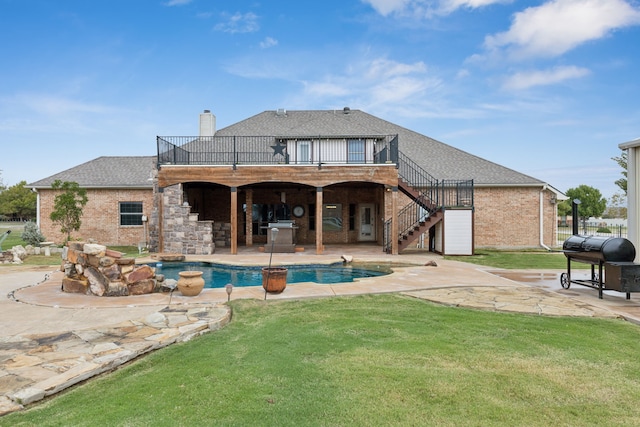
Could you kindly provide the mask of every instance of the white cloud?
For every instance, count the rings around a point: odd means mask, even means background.
[[[536,86],[552,85],[569,79],[573,79],[583,77],[591,73],[588,69],[574,66],[560,66],[547,70],[538,70],[527,72],[518,72],[506,80],[503,86],[505,89],[516,90],[521,90]]]
[[[392,14],[413,16],[419,18],[429,17],[435,14],[445,15],[453,12],[458,9],[462,8],[475,9],[485,7],[497,3],[509,3],[513,0],[415,0],[361,0],[365,3],[368,4],[381,15],[386,17]]]
[[[387,16],[392,13],[401,11],[405,8],[407,4],[411,3],[412,0],[362,0],[363,2],[372,6],[379,14],[383,16]]]
[[[178,6],[185,5],[191,3],[192,0],[170,0],[166,2],[165,1],[164,5],[169,7],[174,6]]]
[[[441,0],[439,8],[440,12],[444,14],[450,13],[460,8],[477,9],[495,4],[500,4],[511,3],[513,0]]]
[[[243,14],[241,13],[236,13],[232,15],[223,14],[223,17],[226,18],[226,22],[222,22],[214,26],[214,30],[235,34],[236,33],[249,33],[259,31],[258,16],[251,12]]]
[[[305,82],[305,93],[312,96],[333,97],[340,96],[344,96],[350,93],[351,91],[343,85],[338,83],[326,82]]]
[[[530,57],[556,57],[588,41],[600,39],[608,35],[614,30],[628,26],[640,24],[640,10],[634,8],[623,0],[553,0],[540,6],[528,8],[521,12],[515,14],[511,27],[508,31],[485,37],[485,48],[491,52],[506,49],[513,59],[522,59]]]
[[[369,79],[382,80],[404,75],[417,74],[421,74],[426,72],[427,68],[423,62],[419,62],[412,64],[405,64],[383,58],[376,59],[367,64],[366,75]]]
[[[85,133],[96,131],[100,123],[111,120],[119,120],[123,122],[128,118],[136,114],[136,111],[107,105],[82,101],[67,97],[40,93],[23,93],[8,97],[0,98],[0,114],[3,118],[0,122],[0,131],[13,131],[26,128],[35,133],[44,132]]]
[[[266,37],[263,41],[260,42],[260,47],[264,49],[265,48],[269,48],[277,45],[278,43],[279,42],[275,39],[270,37]]]
[[[75,113],[96,113],[100,114],[117,112],[117,109],[99,104],[87,103],[68,98],[48,95],[34,94],[22,94],[14,97],[12,102],[17,106],[22,106],[35,113],[52,116],[60,116]]]
[[[343,74],[332,74],[313,81],[305,81],[303,99],[313,99],[315,103],[331,101],[356,104],[365,109],[395,108],[401,106],[408,106],[424,103],[424,99],[432,100],[434,92],[438,91],[442,83],[439,78],[429,75],[426,65],[422,62],[410,63],[402,63],[383,58],[371,60],[364,60],[351,65]]]

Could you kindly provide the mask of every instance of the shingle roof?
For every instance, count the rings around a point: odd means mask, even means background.
[[[312,110],[310,111],[288,111],[279,113],[275,111],[266,111],[217,131],[215,136],[230,136],[234,135],[253,136],[261,136],[268,135],[288,137],[317,136],[399,135],[399,149],[437,179],[473,179],[476,185],[542,186],[545,182],[473,155],[431,138],[381,119],[359,110]]]
[[[81,188],[153,188],[153,182],[149,180],[156,161],[156,156],[118,157],[103,156],[27,185],[32,188],[50,188],[52,183],[58,179],[62,181],[77,182]]]
[[[280,136],[285,137],[344,136],[368,136],[399,135],[399,149],[437,179],[450,179],[454,180],[473,179],[476,186],[540,186],[546,184],[540,180],[473,155],[431,138],[358,110],[298,110],[285,112],[265,111],[217,131],[215,136]],[[106,157],[98,158],[28,185],[34,188],[49,188],[55,179],[76,182],[83,188],[152,188],[152,183],[149,179],[151,172],[155,165],[156,157]]]

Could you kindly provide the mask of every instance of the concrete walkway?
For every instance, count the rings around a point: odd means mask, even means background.
[[[63,293],[60,288],[63,274],[51,267],[14,267],[0,266],[0,316],[3,325],[0,329],[0,415],[21,409],[25,405],[56,393],[95,375],[111,370],[124,363],[148,352],[224,326],[231,317],[225,289],[206,289],[197,297],[183,297],[177,290],[173,295],[163,294],[123,297],[100,297]],[[305,283],[289,285],[282,294],[267,294],[267,300],[278,300],[394,292],[453,306],[540,315],[581,316],[624,319],[640,324],[640,296],[627,300],[624,294],[606,292],[602,300],[598,299],[597,290],[573,285],[569,290],[562,289],[559,283],[559,271],[516,271],[485,268],[466,263],[446,260],[430,253],[416,252],[392,257],[366,247],[353,255],[354,261],[382,264],[403,263],[408,266],[394,268],[393,275],[362,279],[356,282],[331,285]],[[320,255],[304,253],[274,255],[273,265],[297,263],[329,263],[341,261],[341,248],[335,248]],[[269,255],[246,249],[238,255],[218,254],[197,259],[245,265],[267,265]],[[265,299],[262,287],[235,287],[231,299],[250,298]]]

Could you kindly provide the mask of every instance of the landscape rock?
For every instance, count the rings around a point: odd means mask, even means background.
[[[62,280],[62,291],[70,293],[89,294],[89,283],[87,279],[83,277],[76,278],[72,277],[64,277]]]
[[[152,293],[154,291],[156,282],[152,279],[147,279],[128,284],[127,285],[129,295],[140,295]]]
[[[352,262],[353,260],[353,256],[349,255],[342,255],[341,257],[346,265]]]
[[[143,265],[137,268],[136,268],[130,273],[126,276],[126,280],[128,284],[134,283],[135,282],[149,279],[154,277],[155,273],[151,267],[147,265]]]
[[[89,243],[84,245],[82,250],[85,254],[92,255],[99,257],[104,257],[107,249],[106,246],[97,244],[93,244]]]
[[[27,256],[28,255],[26,250],[23,246],[19,245],[17,246],[12,247],[11,252],[13,252],[14,256],[14,258],[17,257],[21,260],[24,260]]]
[[[64,250],[60,250],[63,254],[63,262],[59,269],[65,273],[63,280],[62,290],[66,292],[79,293],[100,296],[117,296],[138,295],[159,292],[164,279],[164,275],[159,282],[155,277],[155,269],[147,265],[135,266],[135,258],[122,258],[123,254],[117,251],[109,250],[106,246],[94,243],[69,242]]]

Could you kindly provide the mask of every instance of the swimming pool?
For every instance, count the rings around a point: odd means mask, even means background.
[[[230,283],[235,286],[241,287],[256,286],[262,286],[262,266],[237,266],[204,262],[159,262],[147,264],[156,269],[156,274],[162,274],[167,278],[178,280],[180,271],[191,270],[203,271],[203,277],[205,281],[205,288],[221,288]],[[277,266],[287,268],[287,284],[291,284],[303,282],[314,282],[320,284],[327,284],[351,282],[358,278],[374,277],[389,274],[389,270],[374,270],[370,268],[362,268],[355,266],[345,266],[341,262],[327,265],[315,264]]]

